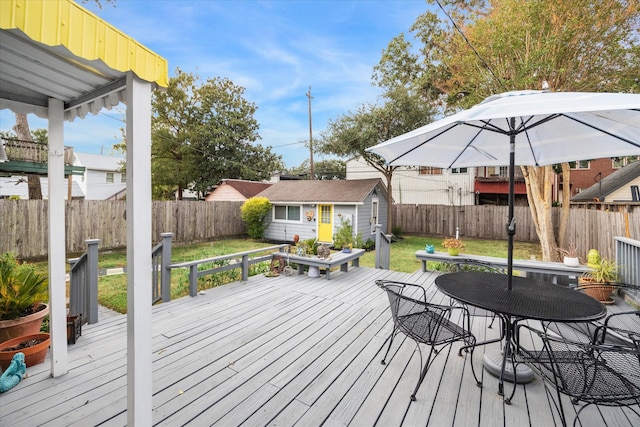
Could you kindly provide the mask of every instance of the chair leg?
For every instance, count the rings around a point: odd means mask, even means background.
[[[395,328],[392,333],[388,339],[389,339],[389,344],[386,351],[384,356],[381,362],[382,365],[386,365],[386,359],[388,355],[391,348],[392,343],[396,334],[397,334],[397,330]]]
[[[491,323],[489,324],[488,328],[492,328],[494,322],[497,316],[496,317],[495,312],[492,317]]]
[[[476,344],[474,343],[466,346],[471,348],[471,351],[468,356],[469,358],[469,362],[471,366],[472,373],[476,382],[477,387],[482,387],[482,381],[479,380],[475,371],[474,365],[473,362],[473,355]]]
[[[425,364],[422,368],[422,356],[420,348],[418,342],[417,345],[420,356],[421,368],[421,372],[420,377],[414,391],[410,397],[411,401],[416,401],[416,395],[418,390],[426,375],[431,363],[431,359],[435,351],[435,347],[430,345],[430,351]]]

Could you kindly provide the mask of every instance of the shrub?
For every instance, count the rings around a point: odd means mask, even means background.
[[[250,238],[258,240],[262,239],[267,225],[267,218],[271,210],[271,202],[265,197],[252,197],[244,202],[241,208],[241,217],[247,226],[247,233]]]
[[[394,236],[401,237],[403,233],[403,230],[401,226],[396,226],[392,227],[392,233]]]
[[[354,238],[353,231],[353,227],[348,219],[341,218],[341,223],[336,229],[335,235],[333,237],[333,244],[335,248],[339,249],[348,247],[350,244],[356,248],[360,248],[364,246],[362,236],[359,232]]]

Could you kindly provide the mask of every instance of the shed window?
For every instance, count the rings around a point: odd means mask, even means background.
[[[274,207],[273,216],[274,220],[281,221],[292,221],[299,222],[301,218],[301,206],[297,205],[275,205]]]

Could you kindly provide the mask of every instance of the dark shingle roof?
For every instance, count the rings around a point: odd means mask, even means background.
[[[597,198],[603,201],[607,195],[623,186],[640,176],[640,161],[636,161],[612,173],[601,180],[601,181],[582,191],[572,198],[571,201],[591,201]]]
[[[266,197],[272,202],[282,203],[286,202],[303,203],[356,203],[363,202],[369,194],[376,186],[380,185],[381,196],[385,195],[381,180],[379,179],[365,179],[361,180],[326,180],[320,181],[316,180],[294,181],[281,181],[273,185],[269,188],[261,192],[258,196]]]
[[[240,180],[230,179],[224,179],[223,182],[233,188],[246,198],[251,198],[272,185],[272,183],[267,183],[251,181]]]

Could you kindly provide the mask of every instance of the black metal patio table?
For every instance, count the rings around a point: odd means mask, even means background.
[[[607,312],[605,306],[593,298],[567,287],[536,279],[514,276],[512,290],[507,289],[507,275],[483,272],[460,272],[441,275],[435,279],[436,286],[445,294],[461,302],[495,312],[503,321],[505,343],[500,371],[499,394],[504,395],[504,378],[505,368],[513,347],[517,346],[514,333],[516,322],[525,319],[558,322],[586,322],[596,320],[605,316]]]

